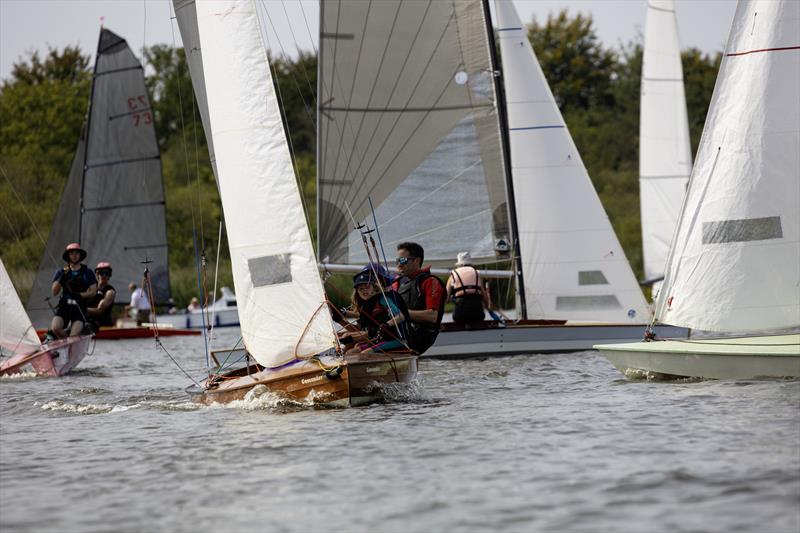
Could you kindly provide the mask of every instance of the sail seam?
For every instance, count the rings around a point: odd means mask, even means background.
[[[124,113],[115,115],[111,115],[108,117],[109,121],[114,120],[114,119],[123,117],[151,111],[151,110],[152,109],[150,107],[139,109],[132,111],[131,111]]]
[[[448,106],[426,107],[421,107],[417,108],[413,107],[402,107],[392,108],[388,107],[376,108],[360,108],[338,107],[322,107],[323,111],[365,112],[420,112],[443,111],[447,111],[465,109],[472,109],[491,108],[494,106],[487,104],[480,105],[466,105]]]
[[[131,208],[148,206],[159,205],[165,205],[165,201],[161,201],[155,202],[131,203],[127,204],[120,204],[107,206],[86,208],[82,211],[86,212],[95,211],[100,211],[112,209],[116,209]]]
[[[524,28],[520,27],[511,27],[507,28],[499,28],[495,31],[499,32],[510,31],[514,31],[518,30],[520,31]]]
[[[685,179],[689,177],[688,174],[683,174],[679,175],[640,175],[640,179],[646,180],[653,179],[672,179],[681,178]]]
[[[563,125],[545,125],[541,126],[531,126],[519,127],[509,128],[509,131],[538,130],[543,129],[560,129],[566,127]]]
[[[756,53],[760,53],[780,51],[796,50],[800,49],[800,46],[789,46],[787,47],[778,47],[772,48],[758,49],[741,52],[734,52],[726,54],[727,57],[743,56]]]
[[[126,67],[124,68],[109,70],[110,71],[99,72],[94,75],[95,78],[106,75],[111,74],[134,70],[143,70],[140,64],[139,66]]]
[[[86,170],[98,167],[109,166],[120,164],[126,164],[145,161],[156,160],[160,160],[160,153],[159,155],[129,159],[94,164],[90,165],[86,165]]]
[[[658,7],[654,6],[648,2],[647,7],[654,10],[669,13],[675,13],[675,9],[670,9]]]
[[[641,79],[645,81],[664,82],[682,82],[685,81],[681,78],[662,78],[648,77],[644,77]]]

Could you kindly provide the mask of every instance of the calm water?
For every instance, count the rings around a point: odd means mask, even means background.
[[[303,409],[267,397],[230,407],[197,407],[188,403],[182,389],[190,383],[150,340],[101,341],[75,374],[59,379],[0,379],[0,529],[79,531],[195,531],[203,529],[293,531],[559,530],[564,531],[800,531],[800,382],[687,382],[655,383],[626,381],[599,355],[592,352],[460,361],[423,361],[419,386],[396,393],[397,400],[360,409]],[[165,338],[165,346],[196,375],[202,374],[202,342],[197,338]],[[236,331],[224,334],[233,343]]]

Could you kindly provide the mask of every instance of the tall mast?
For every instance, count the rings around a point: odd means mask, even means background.
[[[84,192],[86,172],[88,167],[88,154],[94,94],[99,60],[101,49],[102,38],[104,30],[101,25],[101,30],[98,39],[97,51],[94,64],[90,94],[89,105],[87,115],[85,135],[84,148],[83,167],[81,176],[80,211],[78,226],[78,242],[82,242],[82,226],[84,210]]]
[[[496,102],[500,127],[500,134],[503,156],[503,162],[508,203],[509,217],[513,255],[512,260],[512,268],[514,269],[520,306],[520,319],[527,319],[527,309],[521,259],[515,199],[511,170],[510,147],[506,105],[504,87],[501,81],[502,72],[499,68],[496,47],[496,42],[492,22],[489,4],[489,0],[482,0],[485,17],[491,64],[497,102]]]

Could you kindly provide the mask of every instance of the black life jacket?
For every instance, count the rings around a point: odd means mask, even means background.
[[[378,337],[381,325],[385,324],[392,316],[391,310],[386,306],[382,294],[376,294],[360,306],[358,322],[359,326],[368,334],[371,339]],[[406,337],[406,325],[410,320],[406,306],[398,294],[394,291],[390,289],[384,289],[385,298],[395,304],[406,320],[398,326],[400,336]],[[396,339],[397,335],[395,328],[392,328],[393,333],[391,337]]]
[[[423,270],[418,273],[416,277],[412,279],[405,277],[398,282],[398,292],[409,310],[426,310],[425,297],[422,292],[422,283],[429,278],[433,278],[439,285],[443,295],[446,289],[439,278],[431,275],[429,271]],[[443,316],[445,302],[445,298],[441,297],[439,305],[436,323],[424,322],[410,322],[409,327],[409,344],[417,353],[422,353],[433,344],[438,334]]]
[[[113,326],[114,323],[112,319],[112,310],[113,306],[109,306],[101,315],[95,318],[95,320],[99,326]],[[96,308],[105,297],[107,292],[111,290],[115,290],[115,288],[109,284],[98,289],[97,293],[93,300],[87,307],[91,307]]]

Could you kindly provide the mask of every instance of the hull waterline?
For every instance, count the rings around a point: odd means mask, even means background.
[[[92,335],[70,337],[50,342],[44,345],[42,350],[33,354],[15,356],[0,364],[0,375],[9,375],[21,373],[29,364],[38,375],[54,377],[66,375],[79,364],[88,353],[89,346]]]
[[[275,369],[265,369],[253,365],[215,376],[203,384],[203,388],[194,387],[187,389],[194,401],[204,404],[226,403],[256,396],[268,392],[302,404],[336,406],[355,406],[374,402],[383,396],[383,386],[410,383],[417,377],[417,355],[348,355],[343,358],[323,357],[302,361]]]
[[[800,334],[768,336],[661,341],[595,346],[615,367],[628,377],[668,378],[672,376],[714,379],[740,379],[793,378],[800,377]]]

